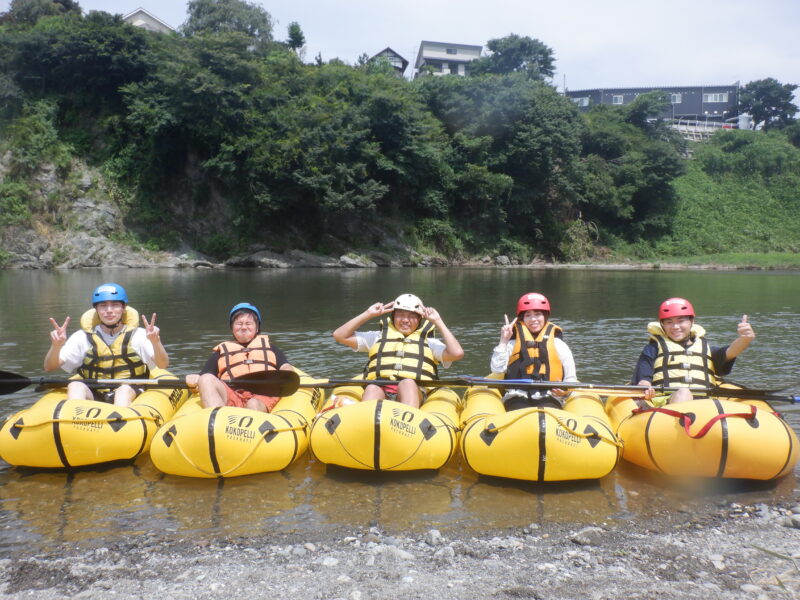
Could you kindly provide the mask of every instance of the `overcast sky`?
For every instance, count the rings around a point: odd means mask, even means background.
[[[772,77],[783,83],[800,84],[800,0],[673,0],[669,2],[648,0],[461,0],[457,2],[422,0],[250,0],[264,7],[274,18],[274,38],[284,40],[289,22],[298,21],[306,37],[305,60],[310,63],[319,52],[325,61],[336,57],[353,64],[362,53],[373,55],[389,45],[411,63],[405,75],[411,75],[421,40],[484,45],[487,40],[514,33],[539,39],[553,49],[556,60],[555,86],[574,90],[586,88],[719,84],[728,84]],[[125,14],[141,6],[175,28],[186,20],[185,0],[77,0],[85,11],[96,10]],[[8,9],[10,0],[0,0],[0,11]]]

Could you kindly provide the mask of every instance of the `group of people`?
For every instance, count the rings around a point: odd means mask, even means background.
[[[60,368],[77,374],[66,390],[70,399],[99,399],[126,407],[142,390],[133,385],[124,384],[103,390],[87,386],[81,379],[125,379],[148,378],[153,369],[165,369],[170,361],[161,340],[155,312],[149,320],[142,314],[142,327],[138,326],[138,313],[129,306],[126,290],[116,283],[103,283],[92,292],[92,309],[81,318],[81,329],[67,337],[68,316],[61,325],[52,317],[51,344],[43,363],[46,372]],[[369,355],[363,377],[377,382],[365,386],[362,400],[389,399],[418,408],[425,399],[425,382],[438,379],[438,366],[445,368],[464,357],[464,350],[435,308],[424,306],[420,298],[407,292],[388,303],[377,302],[336,329],[332,337],[339,343]],[[707,342],[704,329],[695,322],[695,311],[688,299],[670,297],[658,307],[658,320],[648,324],[649,340],[637,362],[631,383],[642,387],[644,399],[656,405],[683,402],[699,397],[692,389],[718,385],[731,370],[736,357],[756,338],[745,314],[737,327],[737,337],[729,346],[715,347]],[[234,406],[270,413],[280,398],[252,393],[233,384],[240,377],[275,370],[295,370],[281,351],[262,330],[261,312],[255,305],[243,301],[230,310],[228,320],[232,339],[216,345],[199,373],[186,376],[187,385],[198,392],[204,407]],[[550,320],[551,308],[549,300],[539,292],[524,294],[517,303],[515,317],[510,321],[506,315],[490,360],[491,371],[509,380],[578,383],[575,362],[560,327]],[[502,398],[507,410],[561,403],[566,391],[556,386],[545,392],[514,389],[511,381]],[[372,319],[379,319],[377,330],[360,331]],[[671,394],[658,393],[665,388],[679,388]]]

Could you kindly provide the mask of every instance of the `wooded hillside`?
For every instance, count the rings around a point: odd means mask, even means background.
[[[471,77],[423,77],[410,81],[397,77],[388,63],[302,62],[289,43],[276,42],[269,15],[241,0],[228,0],[242,12],[234,21],[207,11],[213,0],[195,0],[181,34],[164,35],[138,29],[103,11],[82,15],[75,0],[15,0],[0,24],[0,226],[31,226],[37,221],[56,227],[71,227],[58,219],[58,194],[44,195],[34,182],[43,165],[54,166],[59,180],[68,184],[77,159],[92,166],[104,180],[103,193],[121,209],[132,236],[150,248],[172,249],[187,245],[219,259],[258,245],[274,250],[295,248],[322,253],[385,247],[391,243],[458,258],[486,253],[505,254],[524,262],[536,256],[572,261],[590,259],[607,250],[642,256],[711,252],[726,248],[741,251],[796,251],[800,246],[800,136],[795,121],[768,132],[724,131],[686,160],[686,143],[655,116],[666,98],[653,92],[624,107],[600,106],[583,115],[547,81],[554,53],[538,40],[533,55],[519,54],[521,45],[495,43],[495,62],[488,56]]]

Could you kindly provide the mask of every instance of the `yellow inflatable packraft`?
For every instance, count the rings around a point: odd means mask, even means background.
[[[704,399],[639,410],[635,401],[629,398],[610,398],[605,407],[615,429],[624,443],[624,459],[640,466],[676,476],[730,478],[769,480],[780,478],[791,472],[798,460],[798,439],[791,428],[767,403],[760,401],[736,401],[729,399]]]
[[[621,455],[621,444],[614,434],[599,397],[593,393],[573,392],[568,396],[563,409],[545,407],[525,408],[506,412],[499,390],[474,386],[466,392],[461,420],[462,428],[461,450],[467,464],[479,474],[539,482],[590,479],[602,478],[614,469]]]
[[[137,396],[128,408],[93,400],[67,400],[66,389],[58,389],[46,394],[32,406],[9,417],[0,430],[0,456],[11,465],[46,468],[77,467],[119,460],[132,459],[148,450],[155,431],[172,416],[188,397],[188,390],[165,387],[146,390]],[[168,371],[156,369],[150,374],[153,379],[175,379]]]
[[[204,408],[200,403],[199,395],[194,395],[178,413],[157,432],[150,449],[150,456],[155,466],[165,473],[190,477],[231,477],[282,470],[304,454],[308,446],[309,425],[322,402],[323,395],[318,388],[301,387],[292,395],[281,399],[270,414],[243,408],[230,407]],[[307,377],[301,379],[301,386],[309,385]]]
[[[461,398],[450,388],[440,388],[433,390],[420,409],[387,400],[360,401],[363,388],[347,386],[335,389],[328,404],[315,419],[311,429],[311,447],[313,455],[323,463],[356,469],[379,471],[405,471],[441,468],[450,460],[458,446],[458,434],[457,421]],[[335,406],[344,398],[349,399],[349,404]]]

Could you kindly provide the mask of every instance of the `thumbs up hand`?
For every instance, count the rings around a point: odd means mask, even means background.
[[[741,322],[737,326],[737,332],[740,338],[743,338],[748,344],[755,338],[755,334],[753,329],[750,323],[748,323],[748,319],[747,315],[743,315]]]

